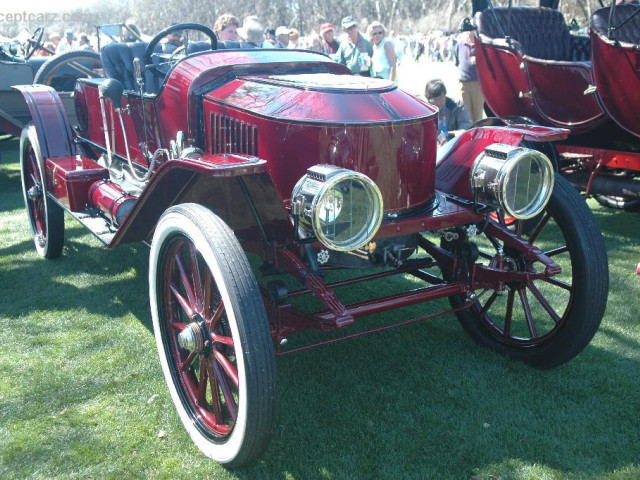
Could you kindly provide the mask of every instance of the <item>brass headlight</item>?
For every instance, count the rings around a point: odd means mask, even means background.
[[[292,214],[296,216],[304,233],[315,236],[318,240],[330,249],[341,251],[352,251],[368,243],[379,229],[383,215],[383,203],[381,194],[376,184],[365,175],[351,170],[325,164],[311,167],[295,186],[292,195]]]
[[[503,209],[508,215],[518,219],[525,219],[533,217],[540,213],[545,207],[553,190],[554,182],[554,174],[553,167],[548,157],[538,151],[526,148],[502,144],[493,144],[486,148],[475,160],[471,170],[471,188],[476,201],[495,207]]]

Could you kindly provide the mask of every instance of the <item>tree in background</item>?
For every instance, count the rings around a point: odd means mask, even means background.
[[[424,33],[435,30],[455,31],[463,18],[472,16],[472,0],[321,0],[256,0],[252,2],[239,2],[235,0],[219,0],[212,2],[200,0],[163,1],[151,0],[117,0],[107,6],[103,4],[71,11],[71,22],[43,25],[49,30],[64,30],[68,28],[78,31],[95,32],[95,26],[104,23],[120,23],[133,16],[144,33],[152,35],[175,22],[195,22],[213,26],[216,18],[223,13],[232,13],[242,21],[245,16],[257,15],[265,25],[273,28],[282,25],[298,29],[303,36],[317,31],[322,23],[330,22],[338,26],[341,18],[350,15],[360,21],[362,29],[376,19],[398,34]],[[591,12],[600,7],[599,0],[570,0],[559,3],[568,23],[574,17],[580,26],[586,26]],[[34,30],[39,24],[4,22],[0,33],[10,37],[16,35],[21,29]],[[524,0],[512,0],[513,5],[537,5],[538,1]],[[510,0],[493,0],[494,6],[507,6]]]

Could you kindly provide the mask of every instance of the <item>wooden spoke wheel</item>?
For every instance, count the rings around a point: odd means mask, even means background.
[[[154,328],[162,366],[171,395],[182,422],[196,444],[207,456],[231,467],[243,466],[258,458],[267,446],[275,419],[275,360],[267,316],[258,287],[245,255],[232,231],[207,208],[193,204],[185,204],[170,208],[163,214],[156,228],[150,254],[150,296]]]
[[[606,306],[608,287],[608,270],[606,250],[594,217],[584,201],[565,179],[556,174],[554,191],[544,213],[536,217],[536,225],[530,225],[530,221],[518,221],[505,227],[526,239],[562,267],[562,272],[554,277],[518,282],[506,282],[498,288],[476,290],[476,300],[469,309],[459,312],[458,317],[463,327],[476,341],[493,349],[541,368],[549,368],[564,363],[579,353],[589,342],[597,330]],[[477,239],[480,255],[478,262],[499,270],[535,272],[543,268],[540,264],[531,262],[514,250],[504,246],[499,240],[488,235]],[[454,296],[451,300],[454,307],[463,306],[464,299]]]

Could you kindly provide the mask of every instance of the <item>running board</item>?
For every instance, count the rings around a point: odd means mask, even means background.
[[[72,212],[67,209],[67,212],[82,224],[94,235],[106,245],[109,245],[116,232],[116,228],[100,214],[98,209],[92,208],[89,208],[76,212]]]

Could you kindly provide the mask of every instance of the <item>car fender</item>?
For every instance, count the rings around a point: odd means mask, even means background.
[[[110,247],[123,243],[150,240],[160,217],[165,210],[174,205],[182,203],[195,203],[206,206],[219,216],[240,238],[254,239],[262,236],[268,242],[292,234],[292,227],[282,200],[266,169],[266,161],[250,155],[229,154],[205,155],[166,161],[158,168],[111,241]]]
[[[565,129],[532,125],[511,125],[506,127],[497,126],[473,128],[459,135],[440,148],[438,155],[436,170],[436,189],[457,196],[469,199],[473,199],[470,187],[470,170],[475,160],[484,149],[492,144],[499,143],[517,146],[524,142],[545,143],[566,139],[569,134],[569,130]]]
[[[62,102],[57,92],[52,87],[41,85],[15,85],[14,88],[22,93],[29,108],[34,126],[35,126],[43,158],[47,158],[74,155],[75,151],[71,126]]]

